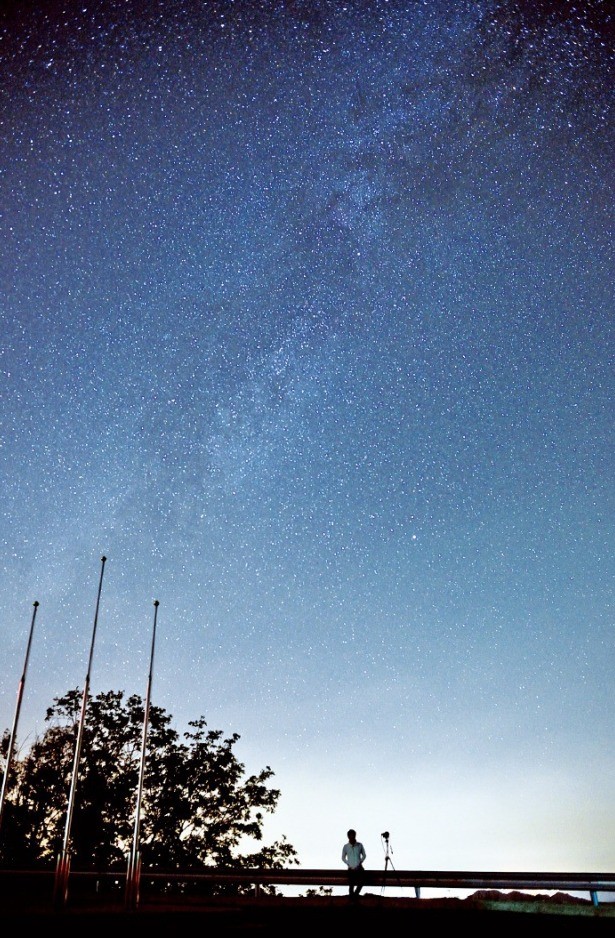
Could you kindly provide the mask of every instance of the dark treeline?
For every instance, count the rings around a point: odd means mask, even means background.
[[[182,737],[171,725],[171,716],[159,707],[149,707],[147,743],[140,816],[140,849],[143,869],[186,870],[203,866],[276,867],[298,862],[295,849],[284,837],[268,846],[262,844],[264,816],[275,811],[281,791],[268,786],[274,771],[269,767],[249,776],[233,751],[240,735],[223,736],[222,731],[209,729],[203,717],[191,722]],[[73,868],[125,870],[133,839],[143,735],[144,703],[137,694],[124,699],[123,691],[110,691],[91,698],[87,705],[71,829],[70,851]],[[62,848],[82,699],[78,689],[56,699],[45,715],[47,728],[26,753],[11,759],[0,836],[0,856],[3,867],[18,869],[52,868]],[[5,730],[2,741],[3,772],[9,747],[9,733]],[[245,852],[247,843],[254,852]]]

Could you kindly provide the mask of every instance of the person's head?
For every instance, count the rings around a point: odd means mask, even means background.
[[[347,831],[347,836],[350,843],[354,843],[356,839],[356,831],[353,829],[351,829]]]

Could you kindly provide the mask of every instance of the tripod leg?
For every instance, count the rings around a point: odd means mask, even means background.
[[[381,896],[383,896],[386,883],[387,873],[388,867],[390,860],[388,853],[385,857],[385,863],[381,891]]]

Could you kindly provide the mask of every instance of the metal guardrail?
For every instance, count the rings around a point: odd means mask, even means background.
[[[615,892],[615,874],[599,873],[500,872],[480,871],[452,871],[396,870],[380,871],[366,869],[364,876],[364,886],[396,886],[400,888],[413,888],[418,899],[421,888],[486,889],[506,889],[524,891],[562,891],[589,892],[594,905],[598,905],[598,893],[603,892]],[[256,886],[269,885],[347,886],[348,880],[346,870],[312,869],[289,869],[273,870],[254,869],[250,870],[225,870],[219,869],[191,874],[142,873],[141,882],[158,879],[189,880],[214,883],[227,883]]]
[[[615,873],[526,872],[395,870],[382,871],[365,869],[364,886],[412,888],[419,899],[422,888],[469,890],[493,889],[525,891],[588,892],[594,905],[598,906],[600,892],[615,892]],[[204,868],[186,871],[168,870],[142,870],[138,889],[142,897],[153,891],[168,888],[182,889],[188,893],[199,885],[235,885],[254,888],[256,896],[262,886],[285,886],[346,887],[348,883],[346,870],[337,870],[299,867],[275,869],[251,868]],[[97,888],[104,883],[122,886],[126,880],[126,872],[118,870],[97,871],[73,869],[69,875],[74,888],[95,881]],[[0,870],[0,887],[4,889],[14,884],[42,883],[53,880],[53,871]]]

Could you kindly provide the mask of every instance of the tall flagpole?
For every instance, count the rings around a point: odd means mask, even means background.
[[[22,675],[18,687],[16,706],[12,730],[6,757],[5,767],[0,798],[0,828],[1,830],[9,774],[11,767],[13,752],[16,740],[17,730],[23,695],[30,652],[36,616],[39,604],[37,600],[33,604],[33,610]]]
[[[128,863],[128,867],[125,899],[127,908],[134,910],[138,907],[141,863],[139,844],[141,806],[146,754],[146,749],[152,684],[157,618],[159,602],[155,599],[154,604],[155,609],[151,648],[150,663],[142,735],[141,756],[136,805],[132,848]]]
[[[70,868],[70,838],[79,765],[89,691],[91,669],[97,626],[100,600],[105,563],[107,558],[102,555],[101,562],[101,569],[94,622],[89,655],[88,666],[83,691],[81,712],[77,738],[74,755],[73,767],[62,850],[58,857],[55,877],[54,900],[56,904],[62,905],[66,903],[68,888],[68,880]]]

